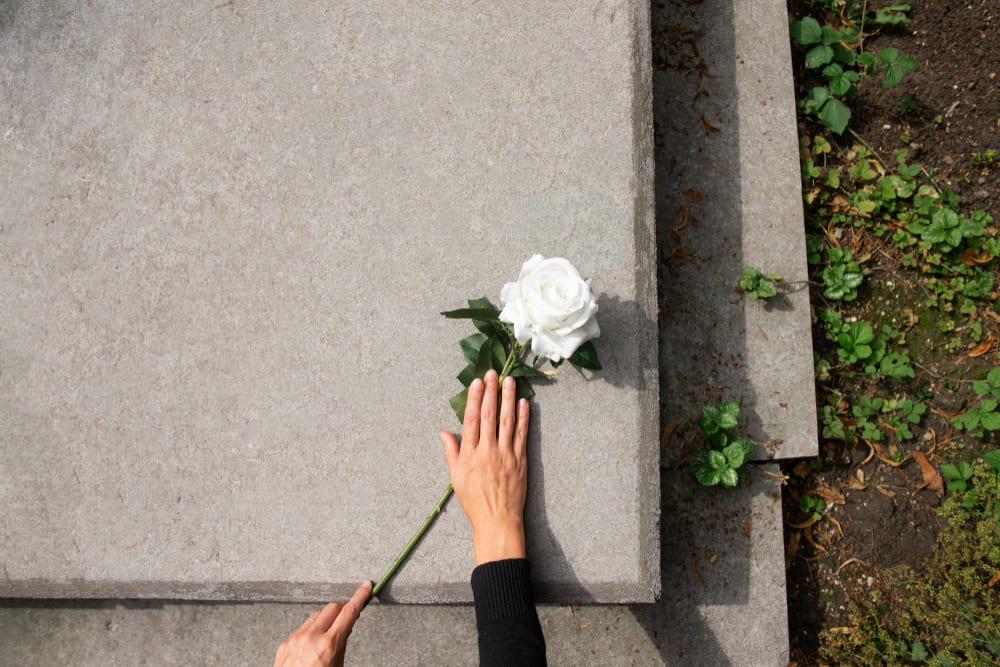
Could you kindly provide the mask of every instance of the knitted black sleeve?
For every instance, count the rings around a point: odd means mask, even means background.
[[[529,561],[525,559],[508,559],[481,564],[473,570],[471,581],[475,602],[480,660],[481,667],[499,667],[546,666],[545,644],[533,597]]]

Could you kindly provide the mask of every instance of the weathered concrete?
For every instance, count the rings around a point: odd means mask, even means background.
[[[539,609],[551,665],[566,665],[671,664],[781,666],[788,664],[780,490],[774,464],[759,467],[750,487],[728,494],[696,486],[686,473],[666,473],[663,486],[663,599],[655,605],[544,605]],[[10,607],[10,602],[0,603],[0,644],[9,663],[26,666],[59,664],[90,665],[265,665],[278,643],[316,607],[302,604],[257,604],[96,603],[92,604],[38,601],[26,606]],[[475,665],[477,653],[474,611],[468,606],[374,605],[363,612],[350,641],[347,665]]]
[[[809,298],[805,283],[791,284],[770,304],[752,301],[734,289],[746,264],[783,275],[789,283],[807,280],[807,272],[795,111],[785,3],[772,0],[710,0],[704,3],[668,2],[662,12],[654,12],[653,35],[657,141],[657,234],[663,266],[660,273],[661,391],[663,420],[676,426],[663,454],[669,464],[690,455],[701,404],[740,401],[740,426],[758,445],[755,456],[760,459],[812,456],[818,451]]]
[[[731,400],[734,396],[714,379],[727,372],[727,357],[701,354],[702,375],[680,377],[673,368],[677,357],[692,353],[685,345],[708,334],[716,346],[733,342],[696,316],[680,328],[670,319],[686,293],[699,294],[709,269],[696,270],[671,254],[678,241],[668,230],[678,226],[686,204],[694,219],[679,234],[710,228],[704,209],[717,205],[717,225],[732,224],[731,214],[743,215],[735,199],[726,198],[728,209],[706,197],[697,205],[683,199],[688,188],[709,194],[709,186],[721,188],[730,174],[757,179],[772,171],[781,187],[769,188],[766,181],[757,195],[768,195],[777,222],[798,207],[797,185],[789,186],[786,160],[793,146],[762,136],[740,131],[755,118],[786,139],[794,124],[785,9],[782,1],[710,0],[697,4],[673,0],[653,6],[657,47],[661,38],[698,40],[710,78],[696,77],[697,62],[674,52],[666,59],[673,66],[657,72],[658,232],[662,256],[668,259],[660,290],[670,289],[659,319],[665,354],[660,358],[665,422],[683,421],[689,430],[700,400]],[[788,662],[780,504],[774,466],[763,466],[750,488],[732,495],[690,488],[682,473],[663,472],[663,598],[655,605],[603,606],[541,606],[551,664],[783,665]],[[288,604],[241,604],[16,600],[0,604],[0,644],[17,664],[266,664],[279,641],[315,606]],[[471,665],[476,663],[474,615],[468,606],[377,605],[365,612],[353,635],[349,664]],[[782,422],[755,433],[760,441],[783,436],[786,445],[815,435],[810,384],[804,394],[787,395],[788,381],[805,388],[804,363],[786,365],[786,374],[750,374],[749,397],[770,396],[769,391],[782,391],[791,419],[801,419],[799,426]],[[756,248],[775,251],[746,260],[749,245],[728,247],[733,266],[722,262],[726,286],[736,282],[733,265],[759,262],[762,268],[795,265],[802,257],[791,257],[796,230],[790,226],[781,233],[785,246],[771,241]],[[771,318],[769,336],[787,337],[788,348],[809,348],[800,323],[804,309],[777,312],[749,304]],[[766,104],[733,104],[742,85],[773,91]],[[742,306],[727,287],[720,292],[733,302],[722,318],[737,332]],[[692,99],[710,111],[705,120],[729,133],[725,141],[702,125],[700,115],[689,111]],[[687,383],[704,397],[670,397]],[[695,160],[706,170],[695,183],[688,183]],[[687,490],[691,502],[677,500],[675,485]],[[791,281],[799,276],[787,268],[779,268]],[[762,382],[766,377],[779,383],[769,389]],[[695,95],[700,82],[710,95]],[[671,454],[679,445],[677,435],[670,442]],[[690,42],[676,45],[694,54]],[[713,305],[702,297],[698,309]],[[742,524],[754,525],[746,535]]]
[[[517,8],[452,0],[418,3],[209,2],[161,5],[50,0],[3,4],[0,22],[0,312],[0,416],[3,595],[209,599],[323,599],[346,595],[363,579],[377,577],[430,509],[448,481],[437,431],[456,424],[446,399],[461,387],[453,377],[464,365],[457,341],[473,329],[437,314],[484,293],[494,299],[532,253],[569,256],[600,294],[603,373],[563,372],[556,383],[539,388],[532,430],[529,538],[543,597],[554,600],[651,601],[657,592],[657,395],[648,8],[640,2],[524,4]],[[387,599],[415,602],[468,600],[469,527],[454,502],[386,593]]]

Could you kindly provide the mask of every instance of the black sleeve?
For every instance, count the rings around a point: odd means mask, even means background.
[[[534,601],[530,573],[530,565],[528,559],[507,559],[482,564],[473,570],[471,581],[475,603],[480,661],[480,667],[529,667],[546,665],[545,644]]]

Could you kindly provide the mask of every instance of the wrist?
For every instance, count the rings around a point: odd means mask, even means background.
[[[473,545],[475,556],[475,561],[477,566],[487,562],[515,558],[526,558],[525,538],[522,520],[512,520],[501,524],[494,524],[473,531]]]

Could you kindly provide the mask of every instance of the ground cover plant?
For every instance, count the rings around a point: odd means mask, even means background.
[[[995,148],[1000,144],[1000,13],[993,2],[936,0],[912,4],[839,0],[789,1],[798,105],[821,446],[817,459],[784,463],[789,613],[794,664],[1000,664],[1000,433],[1000,284],[998,280],[1000,177]]]

